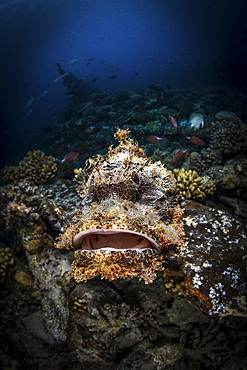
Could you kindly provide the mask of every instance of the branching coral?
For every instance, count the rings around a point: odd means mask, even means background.
[[[215,191],[215,186],[212,181],[199,176],[197,172],[193,170],[186,171],[183,167],[180,169],[174,169],[173,172],[175,176],[177,188],[178,192],[183,196],[188,199],[197,199],[205,197],[206,193],[211,194]]]
[[[53,177],[57,171],[57,167],[55,158],[51,156],[46,156],[42,151],[38,150],[34,150],[28,152],[26,157],[19,163],[20,178],[25,178],[30,181],[34,183],[39,185],[45,183],[49,179]]]
[[[13,166],[5,166],[1,171],[1,179],[3,183],[12,183],[19,180],[19,167]]]
[[[1,173],[1,178],[4,183],[12,183],[20,181],[21,179],[25,179],[32,183],[39,185],[45,183],[49,179],[53,177],[57,171],[57,166],[55,157],[50,156],[46,156],[42,151],[38,150],[28,151],[26,158],[25,156],[19,163],[18,167],[10,166],[5,166]]]

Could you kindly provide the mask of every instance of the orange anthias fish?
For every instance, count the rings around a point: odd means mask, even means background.
[[[205,145],[205,142],[198,137],[194,136],[190,136],[192,137],[185,137],[194,144],[197,145]]]
[[[169,115],[170,120],[173,126],[176,127],[178,126],[176,121],[174,117],[171,115]]]
[[[183,149],[185,150],[180,150],[172,159],[170,163],[170,167],[174,167],[172,166],[179,164],[186,154],[187,150],[188,149]]]
[[[152,144],[156,144],[163,140],[163,139],[164,138],[153,135],[151,135],[147,137],[147,142],[151,143]]]
[[[77,152],[71,152],[67,154],[61,162],[71,162],[75,160],[76,160],[79,155],[79,153]]]

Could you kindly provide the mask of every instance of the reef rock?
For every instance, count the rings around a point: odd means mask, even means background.
[[[240,120],[236,114],[232,112],[225,111],[221,111],[215,114],[215,116],[216,120],[223,121],[223,120],[227,121],[231,121],[237,123],[241,122],[240,121]]]
[[[203,309],[208,309],[209,314],[224,316],[228,315],[247,316],[247,275],[245,263],[246,257],[246,242],[247,236],[243,226],[226,212],[222,210],[217,210],[188,200],[181,205],[185,208],[183,218],[185,237],[184,247],[179,249],[173,254],[173,258],[169,262],[165,274],[169,278],[166,285],[174,289],[181,295],[187,296],[190,301],[190,294],[198,297],[198,301]],[[170,283],[173,279],[181,282],[174,284]]]

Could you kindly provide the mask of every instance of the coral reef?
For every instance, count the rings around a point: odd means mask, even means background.
[[[183,218],[185,233],[185,247],[180,249],[179,253],[174,253],[174,261],[180,266],[179,270],[175,268],[177,275],[173,270],[173,274],[179,282],[182,280],[181,271],[186,269],[185,285],[186,291],[198,296],[199,301],[204,296],[203,300],[208,309],[211,314],[218,314],[222,316],[234,314],[247,316],[247,305],[239,306],[238,301],[241,297],[246,297],[246,271],[244,263],[246,252],[246,235],[242,225],[224,211],[202,206],[187,200],[181,204],[185,209]],[[164,274],[169,276],[170,271],[164,271]],[[182,269],[180,263],[184,266]],[[190,229],[190,233],[186,232]],[[202,234],[204,237],[202,241]]]
[[[173,172],[175,176],[176,184],[178,192],[184,197],[188,199],[196,199],[203,198],[208,194],[213,194],[216,188],[212,180],[200,177],[195,170],[191,170],[187,171],[183,168],[179,169],[174,169]]]
[[[94,230],[94,239],[90,236],[88,243],[94,248],[94,240],[101,240],[107,237],[99,249],[90,251],[83,249],[79,244],[79,249],[75,253],[75,260],[72,265],[72,274],[76,281],[85,281],[100,274],[102,278],[106,278],[110,280],[122,277],[129,278],[136,276],[148,283],[153,281],[156,276],[155,271],[164,269],[162,262],[167,250],[177,244],[182,244],[183,232],[180,216],[182,212],[177,203],[175,195],[175,185],[169,172],[159,163],[153,163],[129,136],[129,130],[119,130],[115,133],[120,145],[113,150],[110,146],[108,156],[104,162],[97,161],[84,187],[81,192],[84,196],[84,207],[78,221],[70,226],[60,237],[56,246],[69,249],[73,247],[73,237],[76,245],[78,237],[82,231]],[[137,247],[132,242],[140,238],[141,247]],[[119,249],[122,237],[124,245]],[[101,236],[102,230],[105,230],[105,235]],[[109,234],[110,229],[116,231]],[[147,242],[151,239],[151,245]]]
[[[68,163],[68,167],[56,175],[56,180],[47,184],[35,183],[19,176],[19,167],[4,169],[0,191],[0,214],[1,334],[0,352],[2,368],[17,368],[62,369],[167,369],[209,369],[246,368],[247,294],[246,258],[247,178],[246,149],[240,150],[245,142],[244,125],[227,112],[213,122],[213,113],[221,106],[222,110],[232,110],[244,122],[246,115],[246,98],[226,90],[208,92],[202,102],[192,105],[201,99],[200,94],[168,91],[155,84],[144,90],[126,91],[111,96],[107,91],[92,94],[89,101],[77,102],[66,109],[46,142],[45,152],[55,153],[61,143],[82,154],[79,160],[87,165],[77,170],[72,181],[75,163]],[[124,130],[117,133],[121,145],[106,154],[106,149],[112,142],[117,126],[122,128],[131,127],[132,138],[138,141],[150,156],[156,151],[151,160],[160,161],[166,168],[166,157],[170,163],[170,154],[188,143],[184,136],[192,136],[186,121],[193,110],[201,112],[205,118],[205,125],[197,130],[197,135],[205,141],[206,150],[188,144],[192,151],[183,164],[184,170],[195,170],[200,178],[200,190],[206,195],[218,187],[213,196],[191,200],[183,196],[176,197],[176,175],[166,170],[159,162],[153,163]],[[226,150],[227,136],[223,150],[210,145],[213,134],[233,124],[241,134],[235,137],[231,130],[231,151]],[[163,136],[158,151],[156,145],[146,144],[148,135]],[[73,89],[74,79],[68,76],[68,91],[77,93],[77,89]],[[169,113],[175,116],[179,127],[173,128],[169,120]],[[68,248],[61,251],[53,247],[58,236],[58,246]],[[93,134],[84,132],[89,125],[95,127]],[[99,150],[101,157],[92,156]],[[182,216],[178,203],[184,211]]]
[[[241,122],[241,121],[237,115],[235,113],[226,111],[221,111],[215,114],[215,119],[218,121],[229,121],[237,123]]]
[[[171,160],[170,154],[168,152],[157,149],[153,154],[151,157],[151,159],[155,162],[160,161],[166,168],[169,167]]]
[[[11,248],[7,247],[4,243],[0,243],[0,282],[2,283],[13,273],[14,261],[14,257],[12,253]]]
[[[42,222],[39,226],[35,226],[33,233],[33,237],[32,240],[31,240],[28,248],[29,252],[36,254],[42,250],[42,249],[52,247],[53,245],[53,238],[48,234],[45,226]]]
[[[42,151],[38,150],[34,150],[28,152],[26,157],[19,163],[20,178],[24,178],[33,183],[38,184],[43,184],[49,179],[53,177],[57,171],[57,167],[55,158],[51,156],[46,156]]]
[[[27,207],[22,201],[19,205],[18,203],[13,201],[14,202],[8,202],[6,209],[6,213],[7,217],[6,220],[6,224],[7,228],[8,228],[16,222],[17,225],[20,223],[18,222],[20,218],[26,219],[30,213],[31,211],[31,207]]]
[[[206,171],[205,170],[205,175],[213,179],[214,183],[218,185],[216,186],[221,189],[225,192],[225,196],[230,194],[235,197],[241,198],[243,200],[247,200],[246,194],[247,184],[247,160],[243,158],[238,160],[231,159],[227,161],[224,166],[218,166],[212,167]]]
[[[1,181],[6,184],[9,183],[14,183],[14,182],[19,180],[19,167],[9,165],[11,166],[5,166],[1,171]]]
[[[22,179],[25,179],[30,182],[38,185],[43,184],[54,176],[57,171],[57,166],[55,158],[51,156],[46,156],[42,151],[38,150],[28,151],[26,158],[25,156],[19,163],[18,167],[10,166],[5,166],[1,173],[1,180],[5,183],[11,183],[18,182]]]
[[[87,100],[89,96],[92,91],[89,84],[84,81],[84,80],[77,77],[72,73],[66,73],[64,69],[61,67],[59,63],[56,63],[58,72],[61,76],[59,77],[63,80],[62,84],[66,87],[66,95],[67,93],[69,99],[75,104],[77,104]]]
[[[61,166],[60,165],[57,171],[57,177],[61,179],[67,179],[72,180],[74,176],[74,171],[76,168],[76,163],[68,162],[63,162]]]
[[[85,311],[87,307],[86,304],[86,300],[79,297],[75,296],[72,303],[72,308],[74,312],[81,313]]]
[[[211,148],[212,147],[208,147],[208,148],[202,150],[200,153],[194,152],[191,153],[190,156],[189,168],[196,171],[199,175],[203,174],[206,170],[213,166],[221,165],[222,163],[222,156],[220,150]]]
[[[240,123],[241,122],[235,123],[237,122],[222,120],[224,121],[217,121],[212,123],[213,132],[212,137],[210,143],[210,148],[213,150],[220,151],[221,154],[226,154],[235,153],[243,151],[246,147],[246,126]]]

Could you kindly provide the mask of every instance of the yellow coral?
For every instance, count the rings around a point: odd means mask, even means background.
[[[204,176],[203,178],[202,176],[202,182],[204,187],[204,191],[208,194],[212,194],[211,195],[215,192],[216,188],[216,186],[213,181],[208,178],[209,177]]]
[[[76,296],[73,298],[73,302],[72,306],[73,310],[74,311],[78,313],[84,312],[85,311],[87,307],[86,304],[86,300]]]
[[[46,156],[42,151],[38,150],[34,150],[28,152],[26,157],[19,163],[20,178],[26,178],[27,180],[39,185],[45,183],[49,179],[53,177],[57,171],[56,159],[51,156]]]
[[[34,283],[31,275],[30,274],[20,270],[18,270],[15,275],[15,280],[22,286],[26,288],[30,288],[33,287]]]
[[[199,176],[195,170],[191,170],[187,171],[183,168],[179,169],[174,169],[173,172],[175,176],[176,186],[179,193],[184,197],[188,199],[197,199],[205,197],[206,193],[211,194],[215,191],[215,186],[212,180],[208,181],[204,178]]]

